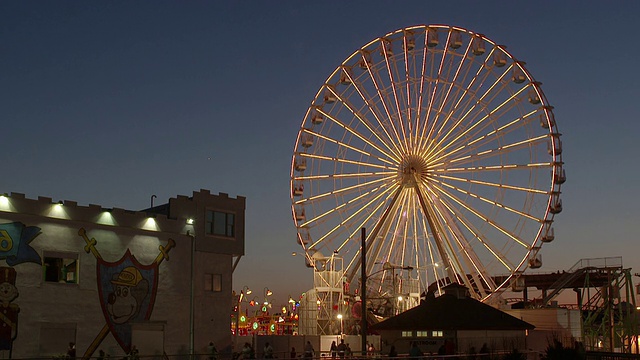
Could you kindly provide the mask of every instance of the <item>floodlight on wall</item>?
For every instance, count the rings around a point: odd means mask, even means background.
[[[191,225],[193,225],[195,221],[193,218],[187,218],[186,223],[186,224]]]
[[[113,226],[117,224],[112,214],[109,210],[103,210],[99,215],[97,221],[98,224],[109,225]]]
[[[54,203],[53,203],[49,209],[47,211],[46,216],[47,216],[60,219],[69,219],[69,217],[63,205],[63,201],[59,201]]]
[[[9,198],[7,193],[4,193],[0,194],[0,209],[3,210],[11,210],[11,208]]]
[[[151,215],[144,221],[141,227],[142,229],[152,231],[158,231],[160,230],[155,218],[155,215]]]

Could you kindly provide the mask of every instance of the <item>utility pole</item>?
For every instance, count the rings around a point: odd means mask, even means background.
[[[362,357],[366,356],[367,346],[367,319],[366,296],[366,283],[367,279],[366,268],[366,228],[363,227],[361,230],[361,345]]]

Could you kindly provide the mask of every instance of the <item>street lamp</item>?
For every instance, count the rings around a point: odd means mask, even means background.
[[[340,321],[340,333],[341,339],[343,336],[343,316],[342,314],[338,314],[337,317]]]
[[[259,304],[258,303],[256,300],[259,298],[256,296],[255,295],[251,301],[247,300],[249,305],[253,307],[257,305],[255,304]]]
[[[290,307],[290,311],[292,314],[295,310],[296,305],[296,301],[290,296],[288,302]]]
[[[268,296],[270,296],[274,293],[272,291],[267,288],[269,287],[265,287],[264,290],[264,300],[263,305],[267,306],[268,304],[269,306]]]
[[[239,296],[238,294],[238,299],[236,307],[235,322],[235,328],[234,337],[237,336],[239,328],[239,319],[241,312],[241,304],[243,300],[243,299],[247,297],[245,296],[251,294],[252,292],[249,287],[245,285],[240,292]],[[234,346],[236,345],[234,339]]]

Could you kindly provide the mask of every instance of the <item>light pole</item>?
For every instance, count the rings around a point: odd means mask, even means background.
[[[343,338],[343,333],[344,335],[343,328],[343,316],[342,314],[338,314],[337,317],[340,321],[340,337]]]
[[[190,257],[190,294],[189,331],[189,347],[190,359],[194,360],[194,353],[195,333],[194,335],[195,327],[195,312],[194,308],[195,288],[194,280],[195,264],[195,235],[191,233],[188,229],[186,235],[190,237],[191,242]],[[153,203],[153,197],[156,195],[152,195],[152,205]]]
[[[290,308],[291,313],[295,312],[296,302],[290,295],[288,301]]]
[[[264,290],[264,300],[263,305],[268,306],[269,304],[268,297],[272,295],[273,293],[272,291],[267,288],[269,287],[265,287]]]
[[[248,286],[245,285],[238,296],[238,299],[236,307],[235,325],[234,340],[234,350],[235,348],[235,338],[237,338],[237,336],[239,328],[239,319],[241,312],[241,304],[246,293],[248,295],[252,293]]]
[[[368,331],[367,326],[366,291],[366,283],[367,279],[366,268],[367,261],[366,260],[367,249],[366,242],[366,228],[362,227],[361,230],[361,279],[361,336],[361,356],[364,357],[366,353],[367,349],[367,335]],[[375,233],[375,227],[374,229],[374,235]]]

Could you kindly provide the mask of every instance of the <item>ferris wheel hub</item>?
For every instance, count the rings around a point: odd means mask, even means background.
[[[428,165],[426,160],[418,155],[412,154],[406,156],[402,161],[399,168],[398,174],[401,184],[405,187],[414,187],[417,181],[423,185],[427,180],[427,175]]]

